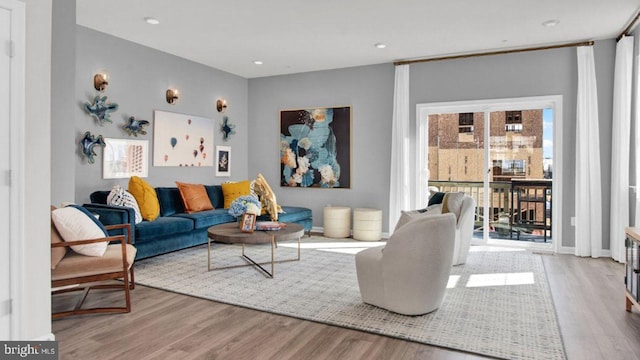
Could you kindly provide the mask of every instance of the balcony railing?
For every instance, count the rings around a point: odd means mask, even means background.
[[[552,201],[551,180],[514,180],[510,181],[495,181],[489,183],[488,207],[489,211],[488,215],[490,230],[490,237],[504,239],[533,240],[542,239],[546,242],[551,236],[551,207]],[[474,198],[476,203],[475,214],[475,232],[481,232],[484,225],[484,184],[480,181],[429,181],[429,186],[436,186],[440,192],[462,192]]]

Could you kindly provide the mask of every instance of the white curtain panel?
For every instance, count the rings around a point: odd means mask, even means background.
[[[577,48],[578,82],[576,119],[576,167],[575,190],[575,211],[576,215],[575,230],[575,255],[597,257],[601,256],[602,245],[601,186],[600,151],[597,91],[593,50],[592,46],[582,46]]]
[[[400,65],[395,67],[394,107],[393,109],[392,132],[392,141],[390,175],[389,229],[390,235],[400,215],[400,210],[408,210],[411,202],[411,190],[409,173],[410,169],[409,159],[410,133],[409,116],[410,118],[409,95],[409,65]]]
[[[611,255],[614,260],[621,262],[625,262],[625,246],[624,242],[625,236],[624,228],[629,226],[629,215],[630,211],[629,194],[630,140],[631,107],[634,37],[623,37],[617,44],[615,63],[612,132],[611,179],[610,237],[610,243]]]

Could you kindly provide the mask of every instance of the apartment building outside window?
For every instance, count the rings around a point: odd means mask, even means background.
[[[474,130],[473,113],[460,113],[459,116],[459,121],[458,132],[461,133],[473,133]]]
[[[505,111],[505,132],[514,132],[521,133],[523,128],[522,121],[522,111]]]

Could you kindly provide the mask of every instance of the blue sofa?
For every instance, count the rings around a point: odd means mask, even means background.
[[[100,221],[106,225],[125,223],[131,224],[132,234],[132,241],[137,249],[137,260],[178,250],[197,245],[207,243],[207,230],[210,226],[237,221],[235,217],[229,215],[227,210],[223,209],[224,199],[221,186],[217,185],[204,186],[215,210],[186,214],[178,187],[161,187],[155,188],[160,206],[160,216],[154,221],[144,221],[135,225],[135,215],[132,208],[119,206],[106,205],[110,191],[95,191],[90,196],[91,203],[82,205],[88,210],[99,215]],[[282,206],[284,213],[279,214],[279,222],[296,223],[302,225],[307,233],[312,229],[312,212],[309,208]],[[262,215],[257,220],[269,220],[269,215]],[[118,235],[116,230],[112,235]]]

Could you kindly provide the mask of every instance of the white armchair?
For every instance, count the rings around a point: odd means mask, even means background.
[[[453,265],[460,265],[465,263],[469,252],[474,229],[475,215],[475,201],[472,197],[465,195],[463,198],[460,214],[457,220],[455,236],[455,244],[453,258]]]
[[[384,246],[372,248],[362,251],[356,255],[356,269],[360,291],[364,302],[404,315],[421,315],[436,310],[442,302],[452,265],[456,224],[456,218],[453,213],[416,217],[397,229]]]
[[[470,196],[461,194],[458,200],[453,200],[453,203],[448,203],[448,210],[456,216],[456,221],[453,257],[453,265],[460,265],[465,263],[470,247],[474,229],[476,201]],[[403,215],[396,226],[396,230],[404,223],[408,221],[412,218],[437,215],[442,214],[442,204],[436,204],[429,207],[423,212],[417,210],[407,211],[403,211]]]

